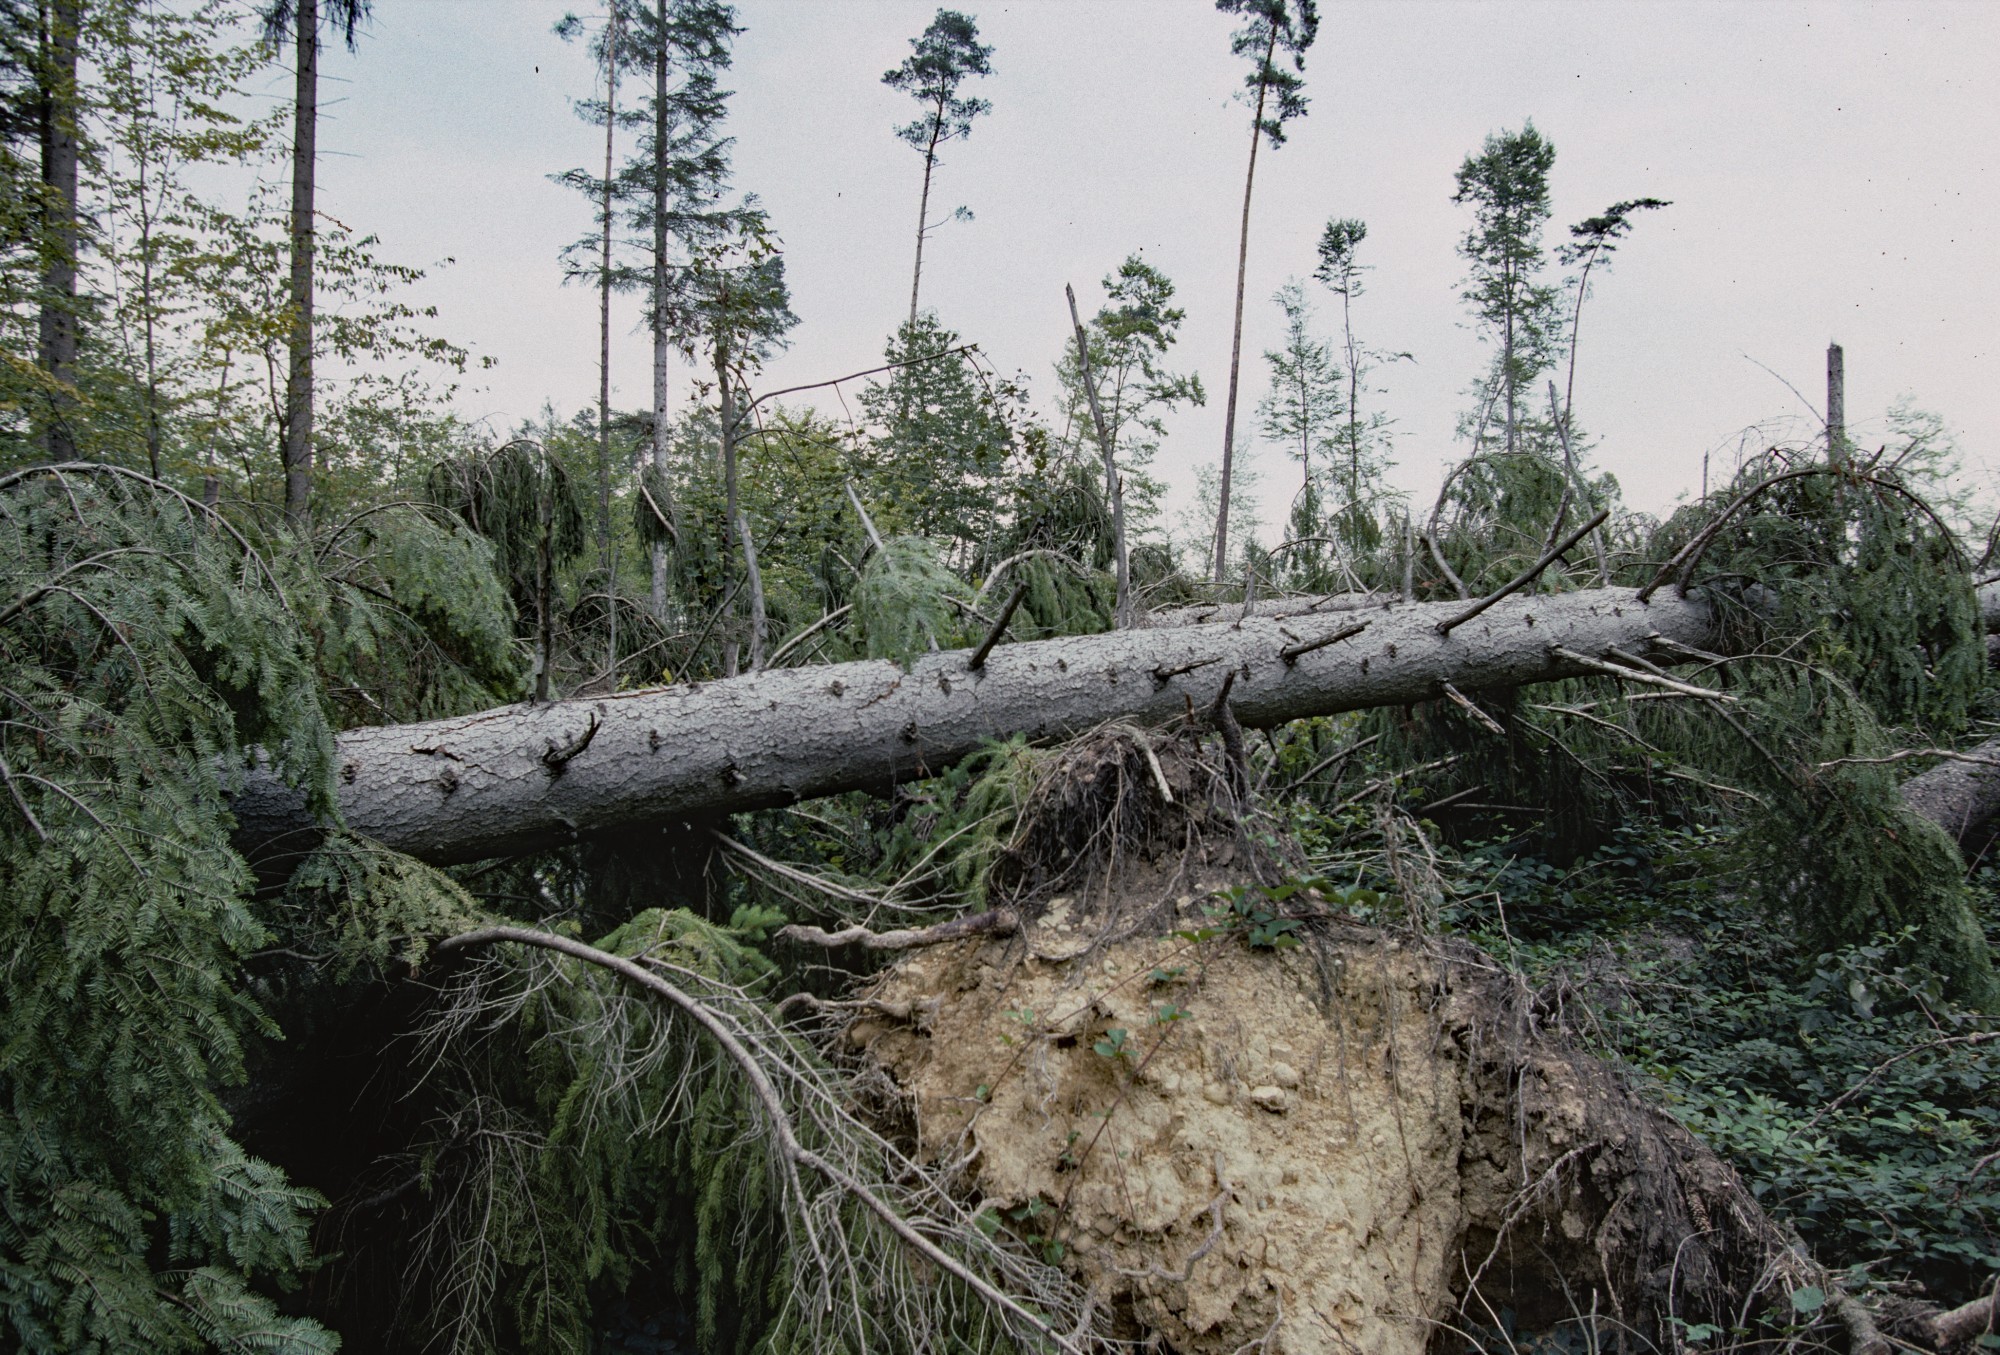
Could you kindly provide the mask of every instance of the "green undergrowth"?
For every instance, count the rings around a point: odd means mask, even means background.
[[[1948,999],[1935,974],[1900,963],[1910,937],[1891,933],[1820,953],[1801,943],[1798,929],[1771,925],[1730,830],[1687,824],[1625,827],[1597,851],[1563,866],[1510,848],[1505,840],[1476,842],[1440,855],[1448,898],[1439,921],[1509,960],[1536,986],[1547,1015],[1626,1068],[1639,1087],[1737,1166],[1755,1196],[1826,1264],[1849,1273],[1850,1282],[1951,1304],[1974,1298],[2000,1271],[2000,1076],[2000,1023]],[[2000,930],[2000,875],[1988,868],[1972,882],[1977,910],[1989,931]]]

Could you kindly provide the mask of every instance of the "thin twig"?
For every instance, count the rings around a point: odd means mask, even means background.
[[[1300,656],[1350,638],[1361,633],[1369,627],[1370,621],[1363,621],[1344,628],[1318,640],[1290,645],[1280,650],[1280,656],[1288,666],[1294,665]]]
[[[1728,693],[1655,675],[1623,665],[1605,662],[1558,645],[1550,647],[1549,654],[1590,669],[1627,680],[1721,703],[1734,703],[1736,698]]]
[[[1440,687],[1445,696],[1475,720],[1485,726],[1490,732],[1505,737],[1506,731],[1503,726],[1481,709],[1450,682],[1441,680]]]
[[[827,614],[783,642],[767,662],[766,666],[775,668],[783,658],[797,646],[815,633],[849,615],[854,609],[854,604],[848,603]]]
[[[1378,733],[1341,749],[1321,760],[1279,790],[1278,795],[1287,794],[1309,781],[1335,763],[1381,739],[1383,735]]]
[[[1802,1133],[1812,1128],[1822,1119],[1850,1102],[1891,1067],[1904,1060],[1919,1054],[1950,1046],[1984,1044],[2000,1038],[2000,1031],[1989,1030],[1932,1040],[1900,1052],[1881,1062],[1845,1092],[1814,1114],[1801,1129]]]
[[[1152,772],[1165,803],[1174,804],[1174,797],[1161,764],[1148,739],[1140,738],[1139,745]]]
[[[811,873],[767,857],[719,830],[711,828],[709,832],[720,844],[776,875],[836,899],[874,907],[883,905],[884,899],[822,878]]]
[[[988,656],[1005,632],[1015,612],[1030,590],[1027,582],[1018,584],[1004,605],[998,617],[978,647],[967,662],[967,669],[977,671],[982,668]]]
[[[884,544],[851,479],[845,482],[845,490],[858,515],[872,546],[878,554],[884,553],[885,549]]]
[[[1426,531],[1422,535],[1424,541],[1436,563],[1448,582],[1452,585],[1461,600],[1466,600],[1470,598],[1469,590],[1446,560],[1435,536],[1432,532]]]
[[[1456,616],[1439,622],[1436,627],[1438,635],[1448,635],[1452,629],[1473,619],[1487,609],[1535,580],[1548,567],[1609,517],[1610,509],[1601,510],[1588,521],[1546,552],[1534,563],[1502,587]]]

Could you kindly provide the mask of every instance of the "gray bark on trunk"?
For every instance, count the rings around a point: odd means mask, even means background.
[[[1553,597],[1511,597],[1444,637],[1436,623],[1465,610],[1456,601],[1127,631],[1001,646],[974,672],[965,651],[935,652],[903,665],[880,660],[772,671],[708,683],[498,710],[422,724],[348,731],[337,740],[337,789],[347,827],[395,849],[438,863],[469,861],[553,846],[599,831],[783,804],[937,773],[993,740],[1021,733],[1039,742],[1060,739],[1116,718],[1156,725],[1209,705],[1232,672],[1231,708],[1242,725],[1265,728],[1308,716],[1435,699],[1447,682],[1467,693],[1593,672],[1577,660],[1617,649],[1647,653],[1654,636],[1700,649],[1716,643],[1707,605],[1663,592],[1642,605],[1628,589],[1597,589]],[[242,844],[254,856],[298,850],[315,836],[300,799],[269,776],[257,775],[236,799]],[[1336,642],[1313,645],[1365,621],[1366,629]]]
[[[1393,604],[1175,625],[1000,646],[973,673],[965,650],[927,654],[904,667],[886,659],[768,671],[731,679],[561,702],[526,704],[421,724],[351,730],[337,738],[338,796],[348,829],[433,863],[463,862],[559,845],[594,832],[785,804],[937,773],[993,740],[1021,734],[1042,743],[1119,718],[1154,725],[1208,706],[1232,671],[1231,709],[1243,726],[1268,727],[1311,716],[1440,698],[1446,683],[1466,693],[1602,672],[1582,662],[1620,649],[1674,664],[1672,654],[1650,654],[1655,637],[1700,649],[1717,645],[1707,605],[1663,590],[1644,604],[1627,588],[1508,598],[1442,637],[1436,626],[1464,611],[1463,602]],[[2000,766],[1953,761],[1904,783],[1908,803],[1970,845],[2000,816]],[[292,857],[318,838],[301,796],[266,773],[254,772],[235,800],[240,846],[256,861]],[[2000,630],[2000,583],[1979,590],[1987,628]],[[2000,764],[2000,739],[1974,751]],[[1329,644],[1326,640],[1365,621],[1366,630]]]
[[[45,8],[39,94],[44,227],[42,293],[38,314],[40,364],[53,381],[72,388],[76,380],[78,313],[77,290],[78,244],[78,69],[81,8],[77,0],[58,0]],[[44,441],[50,461],[76,460],[75,401],[65,389],[51,396],[51,412]]]
[[[292,523],[303,523],[309,510],[313,439],[313,372],[316,118],[317,109],[318,0],[299,0],[296,11],[293,173],[290,228],[291,258],[289,286],[293,311],[289,350],[282,459],[286,483],[285,514]]]

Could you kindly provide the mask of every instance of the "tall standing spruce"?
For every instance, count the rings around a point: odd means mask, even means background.
[[[288,520],[302,524],[309,511],[313,453],[313,391],[315,198],[318,62],[323,0],[272,0],[262,13],[267,38],[276,45],[291,37],[295,55],[293,174],[289,233],[291,246],[290,301],[292,316],[281,457],[285,475],[285,512]],[[341,33],[350,51],[354,51],[357,26],[371,13],[372,0],[324,0],[324,21]]]
[[[1308,103],[1303,91],[1304,54],[1316,37],[1318,18],[1315,0],[1215,0],[1218,11],[1244,16],[1249,22],[1232,36],[1232,53],[1254,60],[1244,85],[1255,107],[1241,221],[1231,357],[1225,406],[1225,426],[1214,540],[1213,579],[1218,584],[1224,579],[1228,555],[1229,503],[1233,466],[1250,214],[1258,145],[1266,138],[1275,150],[1285,143],[1284,123],[1305,114]],[[1290,57],[1293,70],[1284,70],[1276,63],[1280,50]]]
[[[650,456],[653,474],[641,482],[659,529],[651,545],[652,611],[664,620],[667,604],[667,537],[671,534],[669,377],[672,354],[692,343],[687,264],[699,248],[728,231],[727,213],[719,207],[730,177],[729,140],[719,134],[729,95],[717,82],[731,62],[731,43],[739,32],[734,5],[717,0],[656,0],[635,12],[628,33],[629,52],[652,81],[651,95],[642,101],[640,149],[621,174],[620,191],[631,199],[631,221],[649,243],[649,253],[639,274],[628,280],[647,297],[647,322],[653,342]],[[629,282],[621,270],[618,285]]]
[[[970,77],[991,75],[991,46],[979,44],[975,19],[956,11],[941,8],[923,34],[911,41],[912,53],[901,65],[885,73],[882,82],[913,97],[923,110],[917,119],[896,129],[898,137],[918,150],[925,158],[908,324],[916,324],[925,238],[938,223],[928,221],[928,200],[940,150],[947,142],[968,138],[973,119],[991,111],[988,100],[961,96],[958,89]],[[961,206],[952,215],[964,220],[971,214]]]
[[[624,2],[609,0],[603,26],[591,48],[603,70],[604,98],[575,101],[576,112],[585,122],[604,127],[603,173],[600,177],[578,169],[552,176],[556,182],[584,191],[596,206],[596,228],[589,238],[564,250],[565,280],[594,281],[599,294],[599,394],[596,423],[598,502],[596,529],[600,572],[605,599],[607,649],[605,665],[598,681],[617,682],[617,595],[611,517],[613,471],[610,439],[610,299],[614,288],[613,251],[617,188],[614,172],[620,68],[630,59],[623,33]],[[574,14],[567,14],[554,26],[556,35],[569,41],[584,33],[583,21]],[[595,258],[588,264],[581,261],[594,253]]]
[[[1458,249],[1471,267],[1462,295],[1498,349],[1482,403],[1499,403],[1505,422],[1505,449],[1511,453],[1518,449],[1522,398],[1533,391],[1535,379],[1554,365],[1562,336],[1558,288],[1539,281],[1544,255],[1540,236],[1550,214],[1549,179],[1556,150],[1529,122],[1520,131],[1490,134],[1479,153],[1467,157],[1457,173],[1453,203],[1472,206],[1474,219]]]
[[[78,217],[79,119],[78,52],[83,13],[82,0],[51,0],[38,8],[41,18],[38,82],[38,119],[41,138],[42,222],[42,274],[39,358],[53,393],[45,441],[50,460],[72,460],[76,454],[68,394],[76,380],[78,313],[77,279],[79,238]]]

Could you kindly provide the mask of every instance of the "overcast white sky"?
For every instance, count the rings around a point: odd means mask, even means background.
[[[1898,395],[1945,415],[1988,492],[2000,461],[2000,254],[1993,235],[2000,218],[2000,3],[1903,3],[1322,2],[1322,27],[1305,72],[1312,109],[1279,152],[1261,154],[1250,244],[1245,414],[1265,385],[1261,355],[1281,331],[1270,293],[1288,277],[1310,275],[1316,236],[1330,215],[1364,218],[1372,289],[1356,310],[1363,339],[1417,357],[1386,372],[1381,408],[1398,422],[1398,482],[1426,494],[1453,458],[1452,427],[1484,358],[1458,301],[1465,211],[1450,204],[1454,170],[1488,133],[1532,119],[1557,148],[1551,235],[1620,199],[1650,194],[1675,206],[1643,217],[1586,309],[1576,409],[1634,507],[1658,511],[1698,483],[1705,451],[1730,461],[1745,426],[1809,412],[1757,360],[1789,379],[1817,409],[1827,341],[1846,346],[1850,429],[1865,442]],[[1136,249],[1175,280],[1188,316],[1175,362],[1205,378],[1211,404],[1175,420],[1160,468],[1178,488],[1219,451],[1248,110],[1233,100],[1244,67],[1227,53],[1231,22],[1204,0],[963,0],[994,49],[995,76],[977,83],[994,108],[938,172],[933,203],[970,206],[978,219],[937,231],[927,251],[924,301],[1007,370],[1026,369],[1045,399],[1066,329],[1064,282],[1092,307],[1098,280]],[[407,263],[456,260],[422,287],[444,333],[499,361],[464,391],[462,410],[503,428],[549,401],[565,412],[595,401],[596,297],[561,285],[556,251],[588,229],[589,206],[546,176],[602,157],[600,134],[574,118],[568,101],[591,92],[595,73],[581,51],[550,36],[565,6],[540,0],[378,0],[358,56],[328,51],[321,205]],[[762,196],[784,241],[800,328],[764,380],[767,390],[871,366],[906,309],[921,159],[891,134],[909,102],[879,82],[936,9],[902,0],[742,0],[733,115],[738,186]],[[648,401],[647,347],[632,306],[616,322],[613,399],[630,408]],[[1289,464],[1266,453],[1267,505],[1281,501]]]

